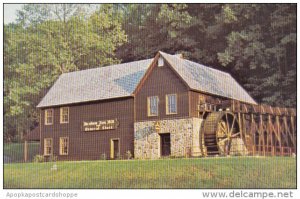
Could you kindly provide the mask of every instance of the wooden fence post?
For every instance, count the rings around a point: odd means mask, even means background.
[[[28,158],[28,142],[29,141],[25,140],[24,145],[24,162],[27,162]]]

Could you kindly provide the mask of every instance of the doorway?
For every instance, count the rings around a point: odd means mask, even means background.
[[[120,157],[120,144],[119,139],[111,139],[111,152],[110,150],[111,154],[110,152],[111,159],[119,159]]]
[[[161,146],[161,156],[170,156],[171,152],[171,148],[170,133],[165,133],[167,134],[160,134]]]

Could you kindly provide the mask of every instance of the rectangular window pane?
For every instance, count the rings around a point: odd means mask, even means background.
[[[51,138],[48,138],[44,139],[44,154],[47,155],[51,155],[52,153],[52,139]]]
[[[176,97],[174,94],[172,97],[172,105],[171,106],[172,110],[171,108],[172,113],[176,113],[177,112],[177,108]]]
[[[53,110],[51,109],[46,109],[45,112],[45,124],[50,125],[48,124],[53,124]]]
[[[177,98],[175,94],[171,94],[173,95],[167,95],[167,101],[168,99],[167,104],[168,102],[167,107],[167,113],[170,114],[176,114],[177,112]]]
[[[69,107],[64,107],[60,108],[60,123],[68,123],[69,121]]]
[[[157,98],[155,97],[153,97],[153,114],[157,114]]]
[[[170,95],[169,98],[169,109],[172,114],[173,110],[173,104],[174,106],[173,101],[174,96],[172,95]]]
[[[68,155],[68,138],[60,138],[60,155]]]
[[[152,96],[150,102],[151,100],[151,106],[150,111],[151,109],[151,115],[154,115],[155,113],[155,108],[156,110],[155,103],[155,98],[153,97]]]
[[[154,97],[154,111],[155,115],[158,115],[158,98],[156,97]]]
[[[148,115],[153,116],[157,116],[158,114],[158,97],[156,96],[152,96],[147,99],[149,99],[148,104],[149,102],[149,112],[150,114]]]

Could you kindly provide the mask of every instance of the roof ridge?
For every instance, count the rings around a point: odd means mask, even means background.
[[[54,84],[40,102],[37,107],[46,107],[90,101],[130,96],[141,80],[145,75],[155,58],[149,58],[130,62],[116,64],[103,67],[98,67],[75,71],[61,74]],[[177,55],[172,55],[159,51],[155,57],[158,55],[162,56],[171,66],[174,70],[181,78],[188,88],[206,92],[212,94],[242,101],[249,103],[256,103],[255,101],[239,83],[229,73],[182,58]],[[71,80],[73,84],[69,84]]]
[[[94,70],[105,69],[114,67],[123,65],[133,63],[145,61],[148,61],[154,58],[150,58],[148,59],[137,60],[135,61],[127,62],[116,64],[105,66],[98,66],[94,68],[89,68],[81,70],[74,71],[63,73],[59,76],[64,75],[65,75],[73,73],[85,72],[90,70]]]

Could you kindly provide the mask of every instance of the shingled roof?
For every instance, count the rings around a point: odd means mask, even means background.
[[[115,98],[130,96],[145,73],[151,63],[152,63],[153,59],[144,60],[121,64],[114,65],[79,71],[62,74],[44,97],[37,107],[46,107],[83,102],[85,102]]]
[[[144,60],[108,66],[62,74],[38,105],[39,108],[69,104],[115,98],[131,96],[145,74],[147,70],[153,61],[153,58]],[[160,54],[181,77],[191,89],[192,89],[245,102],[247,103],[256,104],[256,103],[251,97],[234,79],[230,74],[218,70],[181,58],[176,55],[170,55],[159,51]]]
[[[252,104],[256,104],[255,100],[240,86],[232,76],[228,73],[205,66],[182,58],[178,56],[171,55],[161,52],[160,53],[165,59],[174,69],[188,85],[192,89],[232,99],[236,99],[236,100]]]

